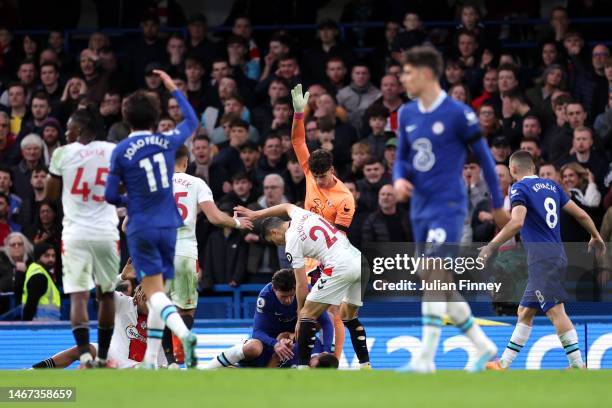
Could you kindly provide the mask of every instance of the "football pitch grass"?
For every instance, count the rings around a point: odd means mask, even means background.
[[[474,407],[612,407],[612,371],[524,371],[490,372],[474,374],[458,371],[440,371],[432,375],[407,374],[390,371],[278,370],[227,369],[216,371],[180,371],[94,370],[84,371],[70,370],[0,371],[0,387],[74,387],[76,391],[76,402],[58,403],[0,403],[0,408],[4,406],[102,407],[107,408],[130,407],[136,408],[155,407],[179,408],[196,407],[337,407],[446,407],[451,408]]]

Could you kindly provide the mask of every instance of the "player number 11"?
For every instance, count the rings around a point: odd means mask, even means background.
[[[140,160],[139,163],[140,167],[144,169],[146,173],[147,179],[149,186],[150,192],[155,192],[158,190],[157,183],[153,170],[153,166],[150,159],[148,157]],[[160,173],[162,188],[169,188],[168,174],[167,169],[165,158],[163,153],[158,153],[153,156],[153,161],[158,164]]]

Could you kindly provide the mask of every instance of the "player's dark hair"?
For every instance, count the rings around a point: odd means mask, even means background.
[[[283,268],[273,274],[272,281],[271,280],[273,289],[284,292],[290,291],[296,288],[296,282],[294,272],[292,269]]]
[[[311,172],[316,175],[320,175],[323,174],[332,168],[333,162],[333,157],[332,153],[324,149],[318,149],[312,152],[308,160],[308,165]]]
[[[128,100],[126,106],[126,120],[133,131],[134,130],[150,130],[154,128],[158,120],[160,113],[153,99],[143,91],[136,91],[128,97]]]
[[[96,117],[95,107],[89,105],[85,108],[82,108],[75,111],[71,116],[70,120],[79,126],[81,130],[80,139],[92,140],[96,138],[98,131],[98,126],[99,124],[97,116]]]
[[[406,55],[405,63],[418,68],[427,68],[431,70],[436,78],[439,78],[442,74],[444,65],[442,56],[435,48],[428,46],[417,46],[409,50]]]
[[[175,154],[175,160],[178,161],[189,157],[189,151],[187,147],[183,145],[177,149],[177,150]]]
[[[317,364],[312,368],[327,368],[338,369],[339,365],[339,363],[338,358],[333,354],[329,353],[325,353],[318,356],[318,360]]]
[[[512,165],[515,165],[525,171],[533,170],[535,168],[535,164],[533,158],[529,152],[523,150],[519,150],[512,154],[510,157],[509,163]]]
[[[264,219],[261,225],[261,237],[264,241],[268,241],[268,237],[272,230],[280,228],[284,222],[281,218],[277,217],[269,217]]]

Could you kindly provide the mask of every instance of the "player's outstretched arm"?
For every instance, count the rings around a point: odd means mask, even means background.
[[[581,225],[591,236],[591,238],[588,244],[589,248],[589,253],[593,251],[598,258],[604,255],[606,250],[605,244],[591,217],[581,208],[576,203],[570,200],[561,208],[566,212],[576,219]]]
[[[298,208],[294,205],[289,203],[284,203],[264,209],[256,211],[247,208],[242,206],[237,206],[233,208],[238,214],[243,216],[253,221],[259,219],[271,217],[276,217],[289,216],[293,209]]]
[[[309,95],[309,91],[302,95],[302,85],[298,83],[291,91],[294,110],[294,114],[292,126],[291,137],[292,145],[298,159],[299,163],[305,171],[308,167],[308,160],[310,155],[306,144],[304,120],[304,111],[308,101]]]
[[[214,201],[206,201],[201,203],[200,202],[200,207],[209,221],[216,226],[222,227],[252,230],[253,226],[252,222],[248,218],[242,217],[231,217],[225,213],[218,209]]]
[[[104,198],[107,202],[114,205],[118,207],[127,207],[128,203],[127,196],[120,194],[120,177],[112,172],[108,175],[107,179]]]
[[[527,208],[522,205],[517,205],[512,210],[510,219],[488,245],[481,248],[479,255],[479,257],[487,261],[487,260],[499,246],[513,237],[519,232],[523,225],[527,212]]]
[[[176,126],[179,133],[180,144],[183,144],[187,138],[188,138],[197,130],[199,123],[197,116],[194,110],[183,93],[179,91],[171,77],[165,72],[161,70],[154,70],[153,73],[159,76],[167,90],[169,91],[176,100],[183,115],[184,120]]]

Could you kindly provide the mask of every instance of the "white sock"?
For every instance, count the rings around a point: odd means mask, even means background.
[[[243,344],[237,344],[229,349],[224,351],[208,363],[206,367],[208,369],[220,368],[224,367],[228,367],[236,364],[245,358],[243,350]]]
[[[436,302],[422,301],[422,322],[423,326],[422,333],[422,342],[420,355],[420,359],[427,363],[431,363],[433,362],[438,345],[441,331],[441,327],[443,323],[443,319],[447,306],[446,302]]]
[[[508,368],[527,342],[531,333],[532,327],[522,323],[517,323],[510,340],[507,345],[500,359],[500,363],[503,368]]]
[[[558,335],[560,341],[563,346],[570,365],[570,367],[579,368],[584,367],[584,363],[582,359],[578,341],[578,336],[576,331],[574,328],[566,332]]]
[[[152,306],[152,310],[150,307],[150,313],[154,313],[161,317],[162,320],[168,327],[178,338],[183,339],[190,333],[183,320],[178,313],[176,308],[164,292],[156,292],[150,297],[149,301]]]
[[[158,354],[162,340],[163,335],[164,323],[159,314],[155,312],[154,304],[150,300],[146,303],[149,309],[149,313],[147,319],[147,346],[144,358],[143,363],[157,366],[158,360]]]
[[[494,346],[490,339],[484,333],[481,328],[474,320],[468,303],[464,301],[450,301],[447,306],[448,313],[455,326],[465,334],[479,351],[488,350],[494,348]]]
[[[93,361],[93,355],[92,357],[91,353],[88,352],[80,355],[79,359],[81,364],[85,364],[89,362]]]

